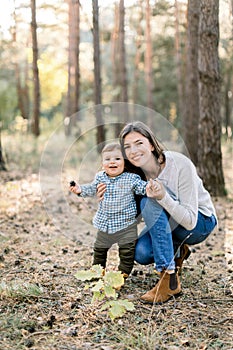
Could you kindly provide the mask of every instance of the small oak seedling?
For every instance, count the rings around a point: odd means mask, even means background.
[[[84,287],[85,290],[89,289],[93,292],[92,303],[97,302],[104,302],[99,311],[108,310],[110,318],[113,320],[116,318],[122,317],[127,311],[134,311],[134,304],[126,299],[119,299],[117,291],[124,285],[124,279],[123,274],[119,271],[110,271],[106,272],[100,265],[94,265],[88,270],[83,270],[76,272],[75,276],[78,280],[85,281],[90,281],[90,283]]]

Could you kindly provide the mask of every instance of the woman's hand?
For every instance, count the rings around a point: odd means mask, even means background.
[[[147,197],[153,198],[157,200],[160,200],[165,196],[166,192],[166,191],[162,183],[158,180],[154,180],[150,179],[146,187],[146,191]]]
[[[106,184],[102,183],[101,183],[97,185],[97,197],[99,201],[103,200],[105,191],[106,191]]]

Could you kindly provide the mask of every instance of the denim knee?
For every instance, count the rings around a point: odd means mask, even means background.
[[[147,227],[149,228],[153,226],[161,216],[164,216],[165,212],[163,208],[154,200],[150,198],[143,198],[141,201],[141,211],[142,217],[143,217]]]
[[[152,249],[148,246],[148,247],[142,242],[141,244],[140,240],[139,240],[136,245],[135,249],[135,253],[134,258],[136,262],[142,265],[147,265],[154,262],[154,259],[152,253],[148,251]]]

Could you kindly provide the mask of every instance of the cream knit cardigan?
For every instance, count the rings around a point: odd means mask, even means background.
[[[184,227],[188,230],[192,230],[196,226],[198,215],[198,211],[207,216],[216,215],[215,209],[208,191],[204,187],[201,179],[198,175],[195,167],[189,158],[180,153],[171,151],[165,151],[166,163],[164,168],[158,177],[165,187],[166,193],[164,197],[160,200],[158,202],[171,216],[176,222]]]

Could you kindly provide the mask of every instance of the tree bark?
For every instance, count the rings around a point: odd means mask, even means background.
[[[134,104],[137,104],[139,100],[139,87],[140,71],[139,67],[142,57],[142,49],[141,51],[142,43],[143,31],[142,29],[141,22],[143,19],[143,0],[140,0],[139,5],[139,14],[137,30],[137,35],[135,41],[136,48],[136,52],[134,62],[134,67],[133,86],[133,100]]]
[[[114,102],[118,102],[120,99],[120,89],[119,68],[119,63],[120,59],[119,52],[119,7],[117,3],[115,3],[114,14],[114,26],[111,38],[112,48],[111,52],[111,56],[113,71],[112,69],[113,79],[112,77],[113,85],[113,94],[112,98]]]
[[[13,14],[14,22],[14,23],[12,27],[12,36],[13,44],[15,48],[14,56],[15,60],[15,72],[16,84],[18,103],[18,108],[22,117],[28,120],[29,118],[29,110],[30,102],[28,84],[28,62],[26,57],[24,64],[24,69],[21,69],[21,66],[17,46],[17,24],[16,13],[15,9]]]
[[[31,25],[32,43],[33,57],[33,64],[32,62],[33,70],[33,106],[32,127],[32,131],[35,136],[39,136],[40,132],[39,124],[40,108],[40,84],[39,79],[38,58],[38,54],[37,33],[36,10],[36,0],[31,0],[31,14],[32,18]]]
[[[186,89],[185,114],[183,118],[184,126],[183,132],[185,144],[188,150],[191,159],[196,166],[198,162],[198,126],[200,113],[199,110],[199,90],[198,85],[199,81],[198,72],[198,48],[199,42],[198,35],[199,21],[200,5],[199,1],[193,0],[188,0],[188,12],[187,47],[187,60]]]
[[[102,96],[101,73],[100,54],[99,31],[99,11],[98,0],[92,0],[93,12],[93,34],[94,56],[94,92],[95,104],[97,107],[95,111],[96,113],[97,133],[96,138],[98,151],[100,152],[102,148],[105,141],[105,132],[103,120],[102,115],[102,110],[101,106],[102,100]]]
[[[179,6],[179,1],[175,0],[175,57],[176,67],[177,89],[178,96],[177,111],[177,115],[179,115],[182,122],[185,116],[185,112],[184,111],[185,109],[184,104],[185,106],[184,99],[185,92],[184,83],[184,78],[185,72],[184,74],[185,67],[184,63],[182,59],[181,45],[182,45],[181,41],[180,28],[180,18],[179,13],[180,15]]]
[[[124,0],[120,0],[119,7],[119,41],[120,59],[120,63],[119,61],[120,67],[119,65],[120,69],[121,91],[120,100],[122,102],[128,102],[128,98],[127,77],[126,61],[125,42],[125,28],[124,30],[125,22],[125,13]]]
[[[200,108],[199,136],[198,163],[198,167],[200,174],[207,189],[215,196],[221,196],[225,195],[225,190],[222,163],[221,140],[221,128],[220,105],[220,76],[218,50],[219,38],[219,23],[218,19],[219,11],[219,0],[201,0],[200,5],[199,46],[199,60],[198,64],[199,68],[200,86],[199,94]]]
[[[153,89],[152,68],[152,48],[151,27],[151,12],[150,1],[146,0],[146,29],[145,34],[146,40],[145,61],[145,73],[146,87],[147,103],[147,107],[152,109],[153,107]]]
[[[65,129],[66,135],[69,135],[71,131],[71,127],[75,125],[76,121],[76,118],[69,118],[74,114],[78,112],[79,108],[80,82],[79,52],[80,36],[80,7],[79,0],[69,0],[68,7],[69,5],[69,38],[68,61],[68,85],[67,100],[66,115],[68,122]]]
[[[115,6],[115,27],[114,31],[113,52],[114,58],[113,56],[114,87],[116,92],[114,95],[114,101],[121,102],[126,102],[119,108],[120,114],[118,122],[115,126],[115,136],[118,137],[123,125],[127,122],[128,118],[128,109],[127,105],[128,99],[128,90],[127,73],[126,64],[125,41],[125,28],[124,30],[125,22],[125,13],[124,0],[119,0],[119,7]]]

